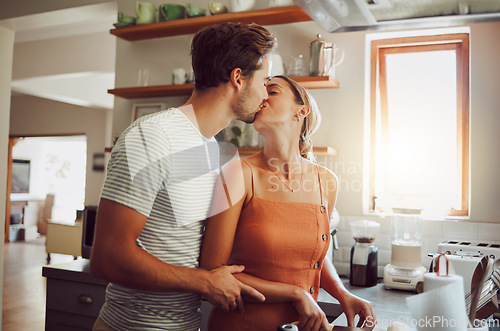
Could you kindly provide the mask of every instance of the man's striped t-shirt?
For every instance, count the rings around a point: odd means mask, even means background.
[[[220,169],[218,144],[214,138],[209,139],[203,136],[181,111],[175,108],[170,109],[142,117],[131,125],[118,140],[111,154],[101,198],[112,200],[136,210],[147,217],[147,221],[141,234],[136,242],[138,246],[164,262],[174,265],[195,268],[199,266],[199,256],[204,222],[209,212],[214,185]],[[106,302],[101,311],[101,318],[109,325],[118,330],[198,330],[201,318],[199,310],[200,296],[194,293],[154,292],[133,290],[110,282],[106,292]]]

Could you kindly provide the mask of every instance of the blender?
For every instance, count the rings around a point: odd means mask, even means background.
[[[378,259],[377,255],[378,251],[378,247],[373,243],[381,225],[377,222],[366,220],[350,222],[352,235],[354,236],[355,243],[351,249],[350,280],[350,284],[352,285],[368,287],[375,286],[378,278],[377,275]]]
[[[422,264],[422,235],[421,231],[422,221],[422,209],[392,208],[393,212],[392,217],[392,242],[391,263],[385,266],[384,271],[384,287],[388,288],[413,291],[417,291],[417,284],[423,281],[423,275],[428,271]]]

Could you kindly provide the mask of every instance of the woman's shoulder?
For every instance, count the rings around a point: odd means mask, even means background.
[[[307,160],[305,161],[309,162],[313,169],[318,171],[322,179],[323,178],[324,178],[332,180],[337,180],[337,176],[336,175],[333,171],[326,167],[311,161]]]
[[[240,161],[243,167],[248,169],[249,171],[251,167],[253,169],[254,169],[258,168],[258,164],[261,159],[260,153],[257,153],[252,155],[240,158]]]
[[[326,187],[330,188],[334,190],[338,187],[338,179],[336,175],[333,171],[326,167],[321,165],[316,164],[322,183],[326,185]]]
[[[234,158],[224,164],[222,168],[222,172],[224,176],[231,175],[229,176],[235,177],[246,178],[251,176],[254,168],[255,168],[255,161],[252,155],[248,157],[240,158]]]

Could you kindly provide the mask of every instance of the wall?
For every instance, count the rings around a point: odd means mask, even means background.
[[[0,160],[7,160],[8,156],[8,127],[10,112],[10,87],[12,71],[13,46],[14,42],[14,31],[8,27],[0,25]],[[7,179],[7,166],[6,162],[0,162],[0,198],[0,211],[2,211],[0,215],[0,238],[4,239],[5,221],[5,213],[3,212],[6,208],[5,203]],[[3,283],[3,266],[4,246],[0,244],[0,283]],[[0,288],[0,297],[2,297],[3,288]],[[0,311],[2,306],[0,301]],[[1,325],[1,316],[0,323]]]
[[[10,125],[10,134],[23,136],[50,135],[69,135],[77,133],[86,134],[87,138],[87,175],[85,189],[85,204],[97,204],[104,179],[104,172],[97,172],[92,170],[92,161],[94,153],[103,153],[109,139],[109,132],[106,124],[110,110],[95,109],[77,106],[29,96],[13,96],[12,99]]]
[[[13,64],[13,80],[18,79],[41,76],[71,73],[90,72],[113,72],[115,65],[115,38],[106,31],[102,32],[62,38],[57,38],[30,42],[16,43],[14,48],[15,56]],[[33,62],[33,54],[37,54],[37,60]]]

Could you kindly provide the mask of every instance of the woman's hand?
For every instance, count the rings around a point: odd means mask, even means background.
[[[325,314],[308,292],[298,287],[294,294],[293,305],[299,314],[300,318],[298,326],[301,331],[306,331],[329,330],[329,324]]]
[[[353,327],[354,325],[354,320],[356,315],[359,315],[359,320],[356,327],[367,327],[371,328],[375,327],[376,323],[376,317],[370,302],[354,295],[346,291],[343,297],[339,300],[342,309],[346,316],[348,324],[348,326]]]

